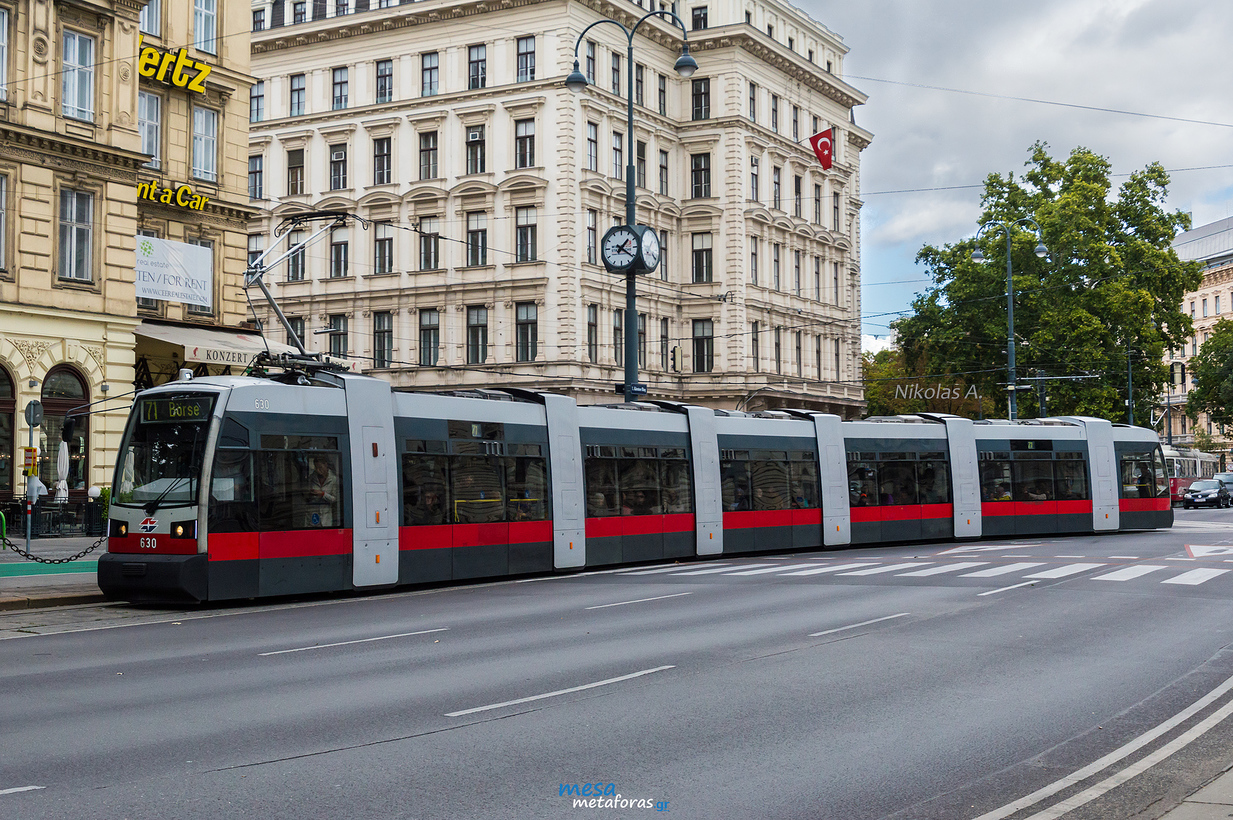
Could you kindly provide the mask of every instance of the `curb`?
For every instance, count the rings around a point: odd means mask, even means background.
[[[8,595],[0,594],[0,611],[6,611],[106,602],[106,597],[100,592],[49,592],[40,594],[26,595]]]

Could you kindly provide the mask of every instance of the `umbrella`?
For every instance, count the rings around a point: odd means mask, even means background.
[[[56,465],[57,479],[55,486],[55,500],[58,502],[66,501],[68,497],[68,489],[67,480],[69,468],[69,455],[67,442],[60,442]]]

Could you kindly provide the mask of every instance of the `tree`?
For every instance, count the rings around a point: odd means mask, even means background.
[[[1131,174],[1112,197],[1109,160],[1077,147],[1063,163],[1051,157],[1044,143],[1034,144],[1025,175],[987,176],[980,223],[1010,223],[1028,216],[1038,222],[1049,253],[1045,260],[1035,257],[1036,236],[1030,231],[1012,227],[1011,245],[1015,314],[1017,373],[1021,376],[1100,375],[1098,379],[1046,382],[1049,415],[1082,414],[1123,421],[1126,416],[1128,354],[1133,375],[1134,399],[1142,420],[1162,389],[1168,372],[1162,360],[1165,347],[1180,347],[1193,330],[1190,320],[1180,309],[1182,296],[1201,282],[1198,263],[1180,261],[1170,244],[1178,231],[1190,227],[1188,214],[1163,210],[1169,177],[1157,162]],[[921,250],[916,259],[927,267],[935,283],[913,302],[914,314],[894,322],[908,370],[965,380],[977,386],[999,413],[1006,413],[1006,240],[1001,230],[988,229],[978,238]],[[1020,416],[1029,417],[1040,411],[1035,389],[1019,391]],[[987,261],[979,263],[970,258],[978,244]]]
[[[873,354],[866,353],[862,357],[866,416],[885,416],[925,412],[944,413],[976,417],[983,409],[982,398],[962,380],[926,378],[924,372],[909,372],[905,364],[903,351],[896,346]]]
[[[1195,384],[1187,396],[1186,413],[1193,420],[1197,419],[1199,413],[1206,413],[1212,422],[1221,426],[1233,424],[1233,322],[1222,318],[1214,327],[1209,338],[1204,341],[1197,355],[1190,360],[1190,372]]]

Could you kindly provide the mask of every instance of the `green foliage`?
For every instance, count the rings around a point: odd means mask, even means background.
[[[948,379],[926,378],[922,371],[908,371],[903,351],[897,347],[862,356],[865,399],[867,403],[865,416],[885,416],[925,412],[946,413],[975,417],[984,409],[978,397],[968,396],[967,384],[961,379]],[[935,394],[930,398],[918,397],[913,388],[935,388]],[[936,396],[938,386],[944,389],[946,395]]]
[[[100,503],[100,520],[104,522],[105,527],[108,520],[111,490],[109,487],[102,487],[100,490],[100,495],[97,503]]]
[[[1097,375],[1095,379],[1047,382],[1048,415],[1082,414],[1125,421],[1128,346],[1132,357],[1136,418],[1142,421],[1162,390],[1168,374],[1162,359],[1165,347],[1180,347],[1193,330],[1190,319],[1180,311],[1182,296],[1201,282],[1198,263],[1180,261],[1170,244],[1177,233],[1190,227],[1188,214],[1163,210],[1169,178],[1158,162],[1132,174],[1114,193],[1107,159],[1077,147],[1064,162],[1051,158],[1044,143],[1035,144],[1023,178],[991,174],[986,181],[981,222],[1009,225],[1018,377]],[[1007,235],[1000,227],[989,226],[980,237],[941,247],[924,246],[916,258],[928,268],[935,284],[914,300],[914,314],[894,323],[908,371],[951,375],[973,384],[988,398],[987,415],[1005,415],[1007,316],[1006,285]],[[1027,217],[1038,223],[1050,255],[1042,260],[1033,254],[1037,240],[1029,225],[1010,225]],[[1037,392],[1019,391],[1019,417],[1038,415]],[[970,258],[978,244],[986,260],[979,263]]]
[[[1212,422],[1219,425],[1233,425],[1233,322],[1222,318],[1214,327],[1209,338],[1204,341],[1197,356],[1190,359],[1190,374],[1195,383],[1188,395],[1186,408],[1187,414],[1194,420],[1200,412],[1206,412]]]

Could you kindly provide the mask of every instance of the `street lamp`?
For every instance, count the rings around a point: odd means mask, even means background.
[[[1049,253],[1047,247],[1043,244],[1040,226],[1029,216],[1009,222],[990,221],[981,225],[976,236],[977,242],[986,229],[995,228],[1002,230],[1006,237],[1007,318],[1008,328],[1007,354],[1009,418],[1014,421],[1017,417],[1017,387],[1015,367],[1015,337],[1014,328],[1012,263],[1011,259],[1013,228],[1030,223],[1038,240],[1035,250],[1036,257],[1043,258]],[[978,245],[970,257],[976,262],[983,262],[985,257]]]
[[[634,35],[642,23],[652,17],[665,17],[682,29],[684,40],[681,52],[673,67],[683,79],[691,77],[698,68],[696,60],[690,55],[687,30],[680,18],[668,10],[648,12],[630,28],[615,20],[605,18],[588,25],[580,34],[575,44],[575,58],[572,71],[565,80],[566,87],[573,92],[581,92],[590,84],[579,68],[578,49],[590,28],[606,23],[616,26],[626,34],[628,44],[626,68],[627,72],[627,152],[625,211],[625,230],[635,233],[644,249],[651,243],[654,247],[654,259],[643,262],[642,254],[630,252],[632,261],[623,267],[626,277],[626,306],[624,319],[625,337],[625,365],[624,398],[627,403],[646,388],[638,389],[638,338],[636,294],[636,277],[641,272],[648,272],[658,264],[658,239],[650,228],[639,229],[637,225],[635,181],[634,90]],[[647,239],[641,239],[648,231],[650,235]]]

